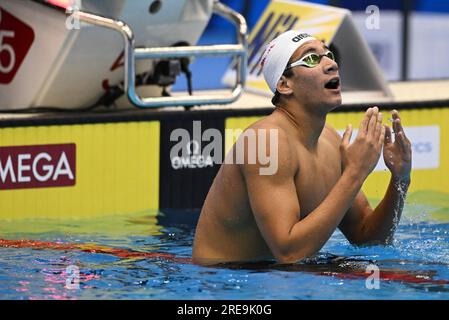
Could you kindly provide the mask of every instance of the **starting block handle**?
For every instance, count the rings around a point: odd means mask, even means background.
[[[237,44],[232,44],[197,46],[163,47],[135,48],[134,34],[130,26],[125,23],[125,22],[78,10],[67,9],[67,15],[73,15],[83,21],[91,24],[108,28],[119,32],[122,36],[124,40],[124,89],[130,102],[138,108],[152,108],[172,106],[186,106],[220,104],[228,104],[237,100],[243,91],[246,82],[247,66],[248,31],[246,21],[242,15],[223,4],[219,0],[214,0],[213,7],[213,12],[223,17],[235,25],[237,33]],[[235,83],[230,93],[226,94],[183,95],[167,97],[140,97],[136,92],[135,79],[136,75],[135,68],[135,61],[138,59],[154,59],[188,57],[199,57],[202,56],[230,56],[236,59],[236,72]]]

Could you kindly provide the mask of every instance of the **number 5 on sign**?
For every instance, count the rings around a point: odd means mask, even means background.
[[[7,53],[9,58],[9,62],[7,65],[3,65],[2,61],[0,59],[0,72],[4,73],[8,73],[9,72],[14,68],[14,64],[16,63],[16,56],[14,53],[14,49],[8,44],[4,44],[2,39],[8,37],[13,38],[14,36],[14,31],[4,30],[0,30],[0,56],[5,52]],[[0,25],[2,21],[2,13],[0,10]]]
[[[34,40],[34,32],[31,27],[3,8],[0,7],[0,84],[8,84],[12,82],[27,54]]]
[[[3,38],[9,37],[13,38],[14,36],[14,32],[12,31],[1,31],[0,29],[0,55],[4,54],[4,52],[6,52],[8,57],[9,57],[9,63],[3,65],[2,60],[0,60],[0,72],[5,74],[10,72],[13,68],[15,64],[15,54],[13,49],[11,45],[7,44],[3,44]],[[8,58],[4,60],[8,61]]]
[[[9,37],[13,38],[14,37],[14,33],[13,31],[5,30],[0,30],[0,57],[5,51],[8,55],[9,59],[9,63],[5,65],[4,66],[1,60],[0,61],[0,72],[4,73],[8,73],[11,71],[15,64],[15,54],[13,49],[11,45],[7,44],[3,44],[3,38]],[[0,10],[0,25],[2,18],[2,14]],[[8,61],[8,59],[5,60]]]

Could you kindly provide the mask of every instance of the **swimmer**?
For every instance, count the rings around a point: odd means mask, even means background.
[[[280,35],[268,45],[262,58],[262,71],[265,79],[274,95],[272,102],[275,107],[272,114],[256,122],[247,129],[265,133],[268,158],[277,160],[277,171],[273,174],[261,174],[261,169],[267,165],[258,158],[254,162],[246,161],[256,151],[248,142],[244,144],[244,163],[225,160],[215,178],[204,203],[196,230],[193,247],[193,263],[205,265],[232,262],[259,261],[273,259],[282,264],[296,262],[315,255],[323,246],[338,227],[353,245],[390,244],[401,215],[407,190],[410,184],[411,162],[411,144],[404,132],[399,114],[395,109],[392,113],[392,128],[382,124],[382,114],[377,107],[367,108],[354,141],[350,143],[353,129],[349,124],[342,137],[326,122],[326,115],[341,104],[339,69],[332,53],[322,42],[307,34],[291,30]],[[391,178],[384,197],[376,208],[372,209],[361,189],[365,180],[375,167],[382,153],[387,167],[391,173]],[[269,129],[276,129],[277,148],[271,147]],[[231,154],[238,152],[234,143]]]

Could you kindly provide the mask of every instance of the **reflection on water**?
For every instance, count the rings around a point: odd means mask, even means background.
[[[64,221],[58,220],[13,221],[0,223],[0,238],[5,240],[0,246],[0,299],[223,299],[449,299],[449,224],[416,218],[407,208],[392,246],[355,247],[350,245],[338,230],[318,255],[300,263],[288,265],[279,265],[272,261],[247,264],[232,264],[209,267],[196,266],[190,263],[191,248],[198,212],[166,211],[162,213],[146,212],[100,219]],[[379,266],[380,288],[371,290],[366,288],[366,279],[370,274],[365,271],[368,265]],[[78,271],[79,289],[69,289],[67,280],[72,276],[66,272],[68,266],[76,266]]]

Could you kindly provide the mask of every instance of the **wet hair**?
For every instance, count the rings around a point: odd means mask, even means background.
[[[273,97],[272,96],[271,103],[275,106],[279,103],[281,96],[281,94],[276,90]],[[288,69],[283,72],[282,76],[286,76],[284,77],[289,78],[293,76],[293,71],[292,69]]]

